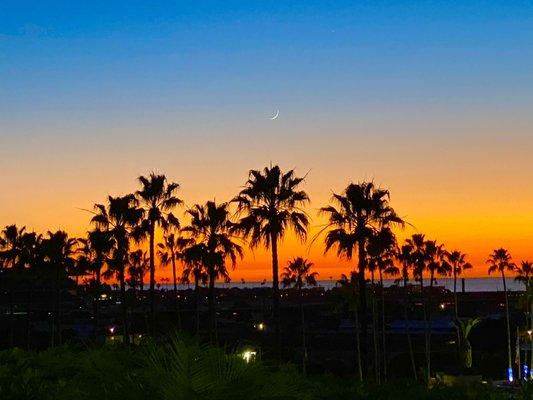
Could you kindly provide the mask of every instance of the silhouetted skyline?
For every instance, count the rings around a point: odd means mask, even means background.
[[[400,239],[417,232],[464,252],[475,267],[466,276],[486,275],[485,258],[494,248],[507,247],[516,261],[530,258],[533,239],[533,198],[531,161],[533,108],[531,28],[533,5],[520,2],[488,1],[446,4],[387,1],[376,3],[298,1],[287,4],[276,2],[159,2],[150,6],[128,2],[94,2],[86,4],[33,2],[0,5],[0,81],[0,164],[3,186],[0,196],[0,221],[2,226],[14,223],[39,232],[63,228],[73,236],[83,236],[89,225],[89,216],[79,208],[87,208],[111,195],[122,195],[136,190],[136,177],[154,170],[181,184],[180,196],[189,206],[209,200],[228,201],[242,188],[248,170],[274,163],[307,175],[305,187],[312,201],[307,210],[312,218],[310,238],[324,221],[315,212],[329,202],[332,191],[339,192],[351,181],[372,180],[391,191],[393,208],[417,230],[407,226]],[[324,257],[322,241],[310,248],[289,235],[280,249],[280,265],[298,255],[310,259],[323,278],[347,272],[347,265],[332,254]],[[247,251],[232,279],[261,280],[271,274],[268,251]],[[276,120],[269,119],[279,108],[280,114]]]

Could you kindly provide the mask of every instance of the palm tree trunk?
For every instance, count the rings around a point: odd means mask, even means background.
[[[428,312],[427,310],[428,315],[429,327],[428,331],[427,352],[427,365],[428,383],[431,376],[431,344],[432,322],[432,293],[434,277],[434,273],[435,272],[431,271],[430,276],[430,280],[428,296]]]
[[[215,299],[215,275],[213,271],[210,271],[209,277],[208,300],[208,304],[209,324],[208,331],[209,337],[212,343],[216,342],[215,334],[216,330],[216,322]]]
[[[528,377],[528,381],[533,375],[533,348],[532,337],[530,333],[529,337],[529,341],[530,359],[529,370],[530,376]],[[530,330],[533,330],[533,303],[530,299]],[[529,294],[532,290],[528,288],[528,292]]]
[[[181,329],[181,316],[179,302],[177,283],[176,273],[176,269],[175,256],[173,252],[172,254],[172,265],[174,294],[174,298],[175,310],[177,314],[178,325],[178,329]]]
[[[195,323],[196,328],[195,330],[197,338],[199,336],[200,324],[200,303],[199,282],[199,278],[197,274],[195,274],[195,285],[194,289],[195,295]]]
[[[374,354],[374,373],[376,382],[379,383],[380,381],[380,372],[379,351],[377,329],[377,317],[376,312],[375,289],[374,271],[372,268],[371,273],[371,300],[372,322],[372,334]]]
[[[413,375],[415,381],[418,380],[413,348],[412,341],[409,324],[408,315],[408,298],[407,277],[404,273],[404,313],[405,329],[405,333],[407,337],[408,347]]]
[[[424,339],[425,347],[426,365],[426,369],[429,362],[429,353],[428,334],[429,328],[427,316],[427,309],[424,293],[423,276],[422,272],[420,278],[420,283],[421,299],[423,311],[424,327]],[[429,371],[426,371],[426,375],[425,378],[429,384]]]
[[[457,287],[457,274],[456,267],[454,266],[452,266],[453,270],[454,288],[454,304],[455,314],[455,318],[457,321],[459,317],[458,314],[458,306]]]
[[[121,302],[123,329],[123,343],[128,344],[130,343],[129,331],[127,314],[126,291],[125,275],[124,270],[124,266],[122,266],[119,274],[120,288],[121,298]]]
[[[379,273],[380,286],[381,294],[381,321],[382,343],[383,369],[383,376],[385,383],[387,380],[387,364],[386,341],[386,328],[385,307],[385,303],[384,286],[382,270],[380,268]]]
[[[272,262],[272,267],[273,281],[272,285],[273,307],[273,314],[275,329],[275,346],[278,360],[282,359],[281,358],[281,327],[279,307],[280,307],[279,277],[278,268],[278,248],[277,235],[274,233],[272,233],[271,238]]]
[[[357,358],[358,378],[360,382],[363,382],[363,375],[362,362],[361,353],[360,332],[359,321],[357,308],[354,308],[354,318],[356,337],[356,344]]]
[[[302,342],[302,370],[305,377],[307,373],[307,358],[308,356],[307,351],[306,340],[305,317],[302,290],[299,286],[298,290],[301,319]]]
[[[155,222],[150,220],[149,244],[150,278],[150,325],[151,335],[155,334],[155,261],[154,257],[155,249]]]
[[[501,272],[502,278],[505,297],[506,320],[507,336],[508,358],[508,367],[510,371],[512,368],[512,363],[511,342],[510,329],[509,312],[508,295],[506,285],[506,281],[503,269]]]
[[[99,267],[97,267],[96,270],[96,275],[95,279],[96,285],[96,290],[95,297],[93,300],[93,313],[94,315],[93,332],[94,335],[96,338],[99,321],[99,303],[101,284],[101,271]]]
[[[366,287],[365,273],[366,265],[366,252],[364,242],[364,240],[358,240],[358,269],[359,291],[359,295],[360,299],[359,304],[359,314],[360,318],[362,335],[361,340],[361,349],[363,353],[361,355],[363,365],[367,365],[367,345],[368,341],[367,322],[367,314]],[[363,377],[367,372],[363,369]]]

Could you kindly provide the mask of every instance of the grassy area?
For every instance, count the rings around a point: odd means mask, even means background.
[[[84,399],[112,400],[161,399],[169,400],[216,399],[246,400],[259,399],[377,399],[441,399],[445,400],[462,399],[505,399],[510,397],[489,387],[478,386],[457,388],[439,387],[429,390],[419,383],[397,382],[380,385],[362,385],[351,379],[324,375],[305,377],[290,365],[273,368],[258,361],[247,363],[242,358],[214,347],[199,344],[191,338],[174,336],[165,343],[158,344],[147,342],[133,348],[120,345],[108,345],[98,348],[89,348],[65,346],[41,352],[29,352],[16,349],[0,353],[0,399],[5,400],[37,399],[41,400]]]

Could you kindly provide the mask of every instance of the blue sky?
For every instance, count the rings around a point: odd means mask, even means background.
[[[493,247],[507,245],[519,256],[527,256],[533,242],[533,190],[523,183],[533,181],[530,152],[533,147],[533,10],[532,1],[311,1],[50,1],[0,1],[0,168],[4,190],[0,191],[0,224],[16,222],[38,230],[64,228],[81,235],[87,228],[87,215],[78,210],[104,200],[106,195],[135,191],[135,177],[154,169],[181,183],[187,204],[214,198],[225,201],[235,194],[250,168],[259,168],[273,161],[302,173],[310,171],[306,185],[313,201],[311,215],[349,182],[370,178],[392,190],[394,206],[421,231],[474,255],[480,266]],[[337,264],[335,258],[325,260],[319,249],[311,256],[320,263]],[[281,116],[274,122],[268,119],[278,108]],[[268,272],[268,256],[258,262]],[[292,250],[281,257],[295,256]]]
[[[159,118],[170,112],[205,115],[223,112],[269,113],[278,108],[304,114],[310,111],[341,117],[355,108],[363,111],[425,107],[431,105],[444,112],[486,106],[495,108],[531,105],[531,62],[533,58],[533,3],[512,1],[349,1],[258,1],[90,2],[4,1],[0,6],[0,64],[2,97],[0,115],[4,118],[27,118],[33,114],[47,117],[65,114],[115,119],[139,110]]]

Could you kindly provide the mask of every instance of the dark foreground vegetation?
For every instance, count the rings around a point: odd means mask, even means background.
[[[163,342],[157,343],[147,341],[136,346],[110,345],[94,348],[75,346],[63,346],[41,352],[33,352],[14,349],[0,353],[0,399],[5,400],[36,399],[42,400],[145,399],[236,399],[250,400],[255,399],[408,399],[489,399],[528,398],[528,388],[524,387],[511,393],[484,385],[475,385],[450,387],[437,385],[430,389],[418,382],[396,381],[380,385],[365,385],[352,378],[322,374],[305,377],[292,365],[273,366],[265,364],[258,360],[247,360],[231,349],[222,349],[208,345],[203,345],[188,337],[174,335]]]

